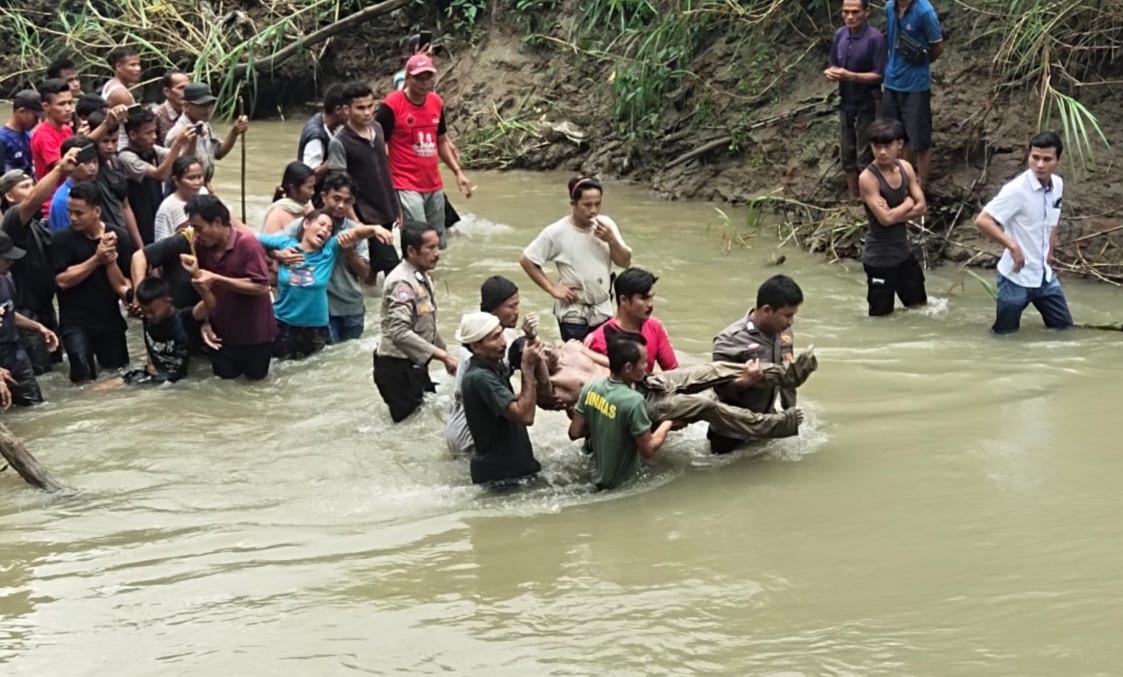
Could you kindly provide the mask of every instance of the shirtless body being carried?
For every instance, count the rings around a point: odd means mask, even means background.
[[[690,423],[704,420],[723,429],[757,437],[779,438],[796,435],[804,416],[797,407],[779,413],[762,414],[721,402],[712,391],[715,386],[726,383],[747,387],[762,383],[791,388],[799,387],[818,366],[813,350],[809,349],[790,363],[761,365],[755,361],[744,364],[717,362],[649,375],[637,388],[644,394],[649,416],[654,423],[667,420]],[[544,346],[544,359],[537,370],[537,393],[539,407],[546,409],[569,409],[575,406],[582,389],[592,379],[609,376],[608,358],[590,350],[578,341]],[[525,343],[521,338],[511,347],[510,364],[519,364]]]

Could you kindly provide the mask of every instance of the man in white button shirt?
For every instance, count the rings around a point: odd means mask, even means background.
[[[1056,231],[1062,205],[1063,179],[1053,173],[1059,165],[1063,148],[1061,139],[1053,132],[1042,132],[1031,138],[1026,171],[1003,186],[998,195],[990,201],[976,219],[976,225],[988,237],[1006,248],[998,264],[997,318],[991,330],[998,334],[1009,334],[1018,330],[1022,312],[1031,302],[1041,315],[1047,328],[1061,329],[1072,327],[1073,321],[1060,283],[1050,265],[1056,241]]]

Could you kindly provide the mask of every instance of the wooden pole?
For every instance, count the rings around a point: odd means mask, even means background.
[[[51,475],[24,446],[21,441],[12,434],[7,427],[0,423],[0,453],[10,466],[29,484],[39,489],[51,492],[62,491],[66,488]]]
[[[246,167],[247,159],[246,152],[245,135],[241,134],[239,140],[241,156],[241,174],[240,178],[241,186],[241,219],[243,224],[247,224],[246,201]],[[238,101],[238,119],[245,115],[244,97],[239,94]]]

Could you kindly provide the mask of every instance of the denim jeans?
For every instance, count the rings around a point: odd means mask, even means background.
[[[1073,322],[1060,282],[1055,276],[1052,281],[1035,288],[1022,287],[999,273],[997,279],[997,315],[992,330],[998,334],[1009,334],[1019,330],[1021,314],[1031,302],[1041,315],[1047,328],[1064,329],[1072,326]]]
[[[333,316],[329,317],[329,344],[335,344],[349,340],[357,339],[361,337],[364,330],[365,314],[359,314],[347,316]]]

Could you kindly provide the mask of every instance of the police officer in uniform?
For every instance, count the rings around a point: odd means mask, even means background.
[[[714,388],[718,398],[723,402],[764,414],[774,414],[777,395],[784,411],[796,406],[796,387],[802,384],[814,369],[818,362],[793,361],[794,343],[791,327],[803,297],[800,287],[789,276],[777,275],[763,282],[757,293],[756,305],[746,316],[727,327],[714,340],[712,360],[742,363],[758,359],[761,365],[774,364],[801,372],[786,380],[791,387],[776,386],[763,382],[745,388],[733,383],[724,384]],[[712,453],[722,454],[731,452],[749,439],[711,426],[708,432]]]
[[[404,223],[401,229],[402,261],[385,279],[383,292],[380,341],[374,355],[374,381],[380,394],[389,407],[392,419],[396,423],[408,417],[421,406],[425,392],[435,392],[435,387],[428,374],[428,363],[434,359],[442,362],[450,375],[455,375],[458,365],[456,357],[448,351],[437,329],[437,306],[430,273],[436,266],[440,257],[438,232],[431,226],[413,221]]]

